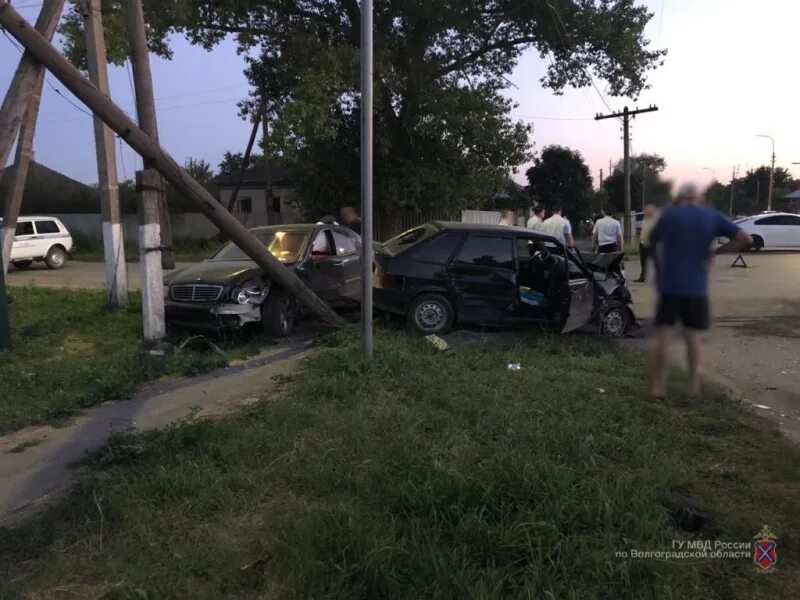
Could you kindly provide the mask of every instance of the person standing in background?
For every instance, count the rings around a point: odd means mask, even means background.
[[[641,268],[641,273],[636,282],[645,282],[647,277],[647,268],[651,253],[650,245],[651,233],[657,218],[656,207],[652,204],[647,204],[644,208],[639,237],[639,253]]]
[[[544,205],[536,205],[533,210],[533,214],[527,222],[526,227],[534,231],[540,231],[544,220],[545,210]]]
[[[362,221],[355,209],[352,207],[347,206],[340,209],[340,223],[360,235],[362,230]]]
[[[620,222],[611,216],[608,208],[602,208],[602,218],[598,219],[593,228],[593,243],[597,248],[599,253],[607,253],[620,251],[623,247],[623,241],[622,228]]]
[[[557,205],[552,208],[552,215],[542,223],[540,232],[558,239],[562,244],[574,246],[574,239],[572,233],[571,222],[562,216],[562,210],[561,206]]]

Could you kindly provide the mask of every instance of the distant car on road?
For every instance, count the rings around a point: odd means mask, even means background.
[[[552,237],[519,227],[443,222],[435,221],[413,229],[375,247],[373,274],[374,302],[379,309],[405,317],[411,329],[424,334],[444,334],[454,323],[512,327],[542,327],[568,333],[591,322],[597,323],[603,334],[616,337],[624,335],[636,321],[630,308],[631,298],[621,269],[622,253],[606,254],[586,262],[577,250],[565,246]]]
[[[753,240],[752,250],[759,250],[763,248],[780,248],[795,247],[800,248],[800,215],[780,212],[766,212],[758,215],[740,218],[735,221],[737,225],[752,236]]]
[[[63,223],[55,217],[43,216],[25,216],[18,219],[10,257],[12,265],[19,269],[27,269],[36,261],[44,261],[49,269],[63,269],[69,255],[73,251],[74,245],[71,235]],[[0,218],[0,232],[4,221]]]
[[[292,333],[300,309],[293,296],[272,282],[254,262],[233,242],[229,242],[207,260],[172,272],[164,277],[165,315],[168,326],[198,329],[236,330],[249,323],[260,323],[267,334],[282,337]],[[258,227],[250,230],[272,254],[292,270],[323,300],[335,307],[361,302],[360,237],[347,227],[321,223]]]

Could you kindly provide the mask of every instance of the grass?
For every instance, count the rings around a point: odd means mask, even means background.
[[[173,242],[176,262],[197,262],[203,260],[209,256],[222,245],[219,241],[212,239],[175,238]],[[76,246],[71,258],[77,261],[100,262],[104,261],[103,246],[101,241],[79,236],[73,236]],[[125,258],[127,263],[134,263],[139,262],[139,250],[136,242],[127,242],[125,246]]]
[[[159,432],[119,438],[93,460],[88,477],[59,505],[30,524],[0,533],[0,596],[136,598],[716,598],[800,598],[798,483],[800,453],[770,427],[717,392],[693,403],[676,392],[667,402],[654,402],[645,395],[646,358],[584,337],[548,338],[517,348],[476,348],[437,353],[423,341],[395,332],[380,332],[373,363],[362,361],[354,332],[337,333],[274,393],[239,414],[217,421],[192,421]],[[770,575],[758,573],[751,560],[628,560],[615,556],[617,551],[671,549],[673,539],[690,540],[700,536],[680,529],[676,515],[690,511],[707,516],[703,538],[749,542],[766,522],[779,538],[779,567]],[[508,362],[521,362],[522,371],[507,371]]]
[[[11,289],[10,317],[12,326],[12,352],[0,354],[0,433],[34,424],[57,421],[103,401],[128,398],[143,382],[165,375],[190,375],[225,365],[225,358],[213,353],[182,352],[165,359],[151,357],[141,351],[141,310],[138,295],[131,294],[128,308],[118,311],[107,310],[104,291],[51,289],[27,287]],[[243,341],[227,345],[228,358],[237,358],[255,352],[258,340]]]

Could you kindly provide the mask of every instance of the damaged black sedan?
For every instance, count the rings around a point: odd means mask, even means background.
[[[301,311],[293,296],[278,286],[234,243],[229,242],[208,259],[168,274],[164,279],[165,313],[168,326],[194,329],[235,330],[251,323],[260,323],[266,333],[275,336],[285,336],[290,334]],[[251,231],[275,257],[291,269],[323,300],[335,307],[357,304],[361,295],[360,237],[345,227],[323,224],[296,224],[255,228]]]

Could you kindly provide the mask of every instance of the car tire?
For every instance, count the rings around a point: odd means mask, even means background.
[[[33,260],[19,260],[15,261],[10,262],[16,269],[21,270],[27,270],[33,264]]]
[[[620,338],[624,336],[630,328],[633,318],[630,310],[626,305],[619,302],[611,302],[602,312],[600,316],[600,334],[606,337],[616,338]]]
[[[753,243],[748,250],[752,252],[759,251],[764,247],[764,242],[763,238],[757,235],[752,235]]]
[[[452,304],[446,297],[439,294],[422,294],[413,301],[407,313],[407,322],[410,329],[415,332],[425,335],[434,335],[446,334],[451,329],[455,314]]]
[[[261,309],[262,325],[264,332],[268,335],[275,337],[285,337],[291,334],[294,329],[296,318],[296,309],[294,297],[283,289],[273,289],[269,294],[266,300],[262,305]]]
[[[64,249],[59,246],[53,246],[48,252],[45,261],[46,264],[49,269],[56,270],[63,268],[67,259],[67,255]]]

